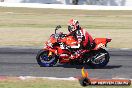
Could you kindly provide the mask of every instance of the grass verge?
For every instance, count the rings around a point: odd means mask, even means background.
[[[98,11],[78,10],[63,10],[47,9],[43,9],[15,8],[8,8],[0,7],[0,36],[1,34],[0,41],[0,46],[43,46],[44,41],[48,40],[49,36],[53,33],[54,33],[54,27],[56,27],[56,25],[62,25],[62,27],[61,31],[64,31],[62,32],[67,33],[67,22],[70,18],[74,18],[79,20],[82,27],[86,28],[89,33],[95,38],[96,37],[108,37],[112,38],[112,42],[110,44],[110,48],[132,48],[131,44],[132,42],[132,11]]]
[[[84,88],[84,87],[81,86],[77,80],[75,81],[71,81],[57,80],[42,79],[32,79],[22,80],[14,78],[7,78],[9,79],[0,80],[0,88]],[[89,86],[85,87],[86,88],[112,88],[110,87],[115,88],[132,88],[132,86]]]

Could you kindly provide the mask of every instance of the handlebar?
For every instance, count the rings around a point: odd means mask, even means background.
[[[67,34],[63,34],[63,32],[57,33],[57,31],[60,27],[61,29],[61,25],[58,25],[57,27],[56,25],[54,37],[58,40],[58,39],[63,38],[67,36]]]
[[[56,39],[61,38],[63,38],[67,36],[67,34],[59,33],[57,33],[54,35]]]

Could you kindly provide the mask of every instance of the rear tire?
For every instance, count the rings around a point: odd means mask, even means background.
[[[58,60],[56,55],[52,53],[52,55],[50,56],[48,56],[49,52],[48,50],[40,50],[37,55],[36,58],[37,62],[40,66],[41,67],[51,67],[56,64]]]
[[[90,67],[95,68],[102,68],[106,66],[108,64],[109,60],[110,57],[108,52],[104,49],[99,49],[97,52],[96,50],[94,55],[88,64],[89,64]],[[103,58],[103,60],[97,61],[97,57],[101,56],[102,55],[105,54]]]

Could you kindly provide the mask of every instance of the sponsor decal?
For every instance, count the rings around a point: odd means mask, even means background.
[[[79,79],[78,77],[79,83],[83,86],[96,85],[120,85],[118,86],[122,85],[127,86],[131,85],[131,80],[125,79],[95,79],[89,78],[89,76],[88,71],[84,71],[84,66],[81,71],[82,75]]]

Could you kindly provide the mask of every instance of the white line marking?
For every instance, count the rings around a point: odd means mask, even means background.
[[[132,82],[132,79],[126,78],[120,78],[116,77],[111,79],[122,79],[131,80]]]
[[[87,10],[132,10],[132,6],[105,6],[91,5],[71,5],[57,4],[47,4],[33,3],[12,3],[0,2],[0,6],[7,7],[20,7],[35,8],[45,8],[60,9],[72,9]]]
[[[36,79],[40,78],[44,79],[57,80],[77,80],[77,79],[73,77],[63,78],[51,77],[39,77],[27,76],[19,76],[18,78],[22,80],[32,79]]]
[[[67,80],[71,81],[78,80],[77,78],[73,77],[63,78],[51,77],[40,77],[28,76],[19,76],[18,78],[22,80],[35,79],[40,79],[38,78],[44,79],[57,80]],[[126,78],[120,78],[116,77],[111,79],[127,79],[132,81],[132,79]],[[97,79],[98,79],[98,78],[97,77]]]

